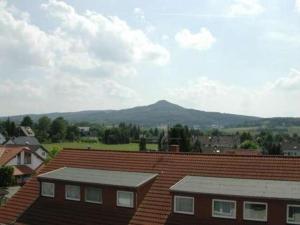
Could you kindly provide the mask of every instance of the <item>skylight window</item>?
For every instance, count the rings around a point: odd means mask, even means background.
[[[101,188],[93,187],[86,187],[85,190],[85,201],[87,202],[94,203],[98,203],[98,204],[102,203],[102,190]]]
[[[244,218],[245,220],[260,221],[267,221],[267,203],[255,202],[244,202]]]
[[[80,201],[80,186],[74,185],[65,185],[65,198],[68,200]]]
[[[189,214],[193,215],[194,213],[194,199],[193,197],[181,196],[174,196],[174,212],[176,213]]]
[[[134,198],[134,194],[133,192],[125,191],[117,191],[117,206],[124,207],[134,208],[133,207]]]
[[[300,205],[288,205],[287,208],[287,223],[292,224],[300,224]]]
[[[213,202],[213,211],[212,216],[215,217],[224,218],[228,218],[235,219],[236,217],[236,201],[224,200],[214,199]]]
[[[47,197],[54,197],[55,193],[55,184],[53,183],[45,182],[41,182],[41,195]]]

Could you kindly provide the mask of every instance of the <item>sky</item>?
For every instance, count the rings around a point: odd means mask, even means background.
[[[163,0],[128,0],[124,1],[110,0],[69,0],[65,1],[53,0],[42,1],[0,0],[0,116],[35,113],[59,112],[104,109],[119,109],[148,104],[164,99],[182,106],[195,109],[265,117],[286,116],[300,117],[300,0],[223,0]]]

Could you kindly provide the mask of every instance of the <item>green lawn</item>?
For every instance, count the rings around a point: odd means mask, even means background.
[[[134,151],[138,151],[139,149],[139,144],[137,143],[123,144],[109,145],[101,143],[93,143],[75,142],[62,142],[64,143],[59,143],[43,144],[44,147],[49,151],[50,151],[54,148],[58,148],[60,150],[63,148],[74,148],[87,149],[89,146],[91,149],[102,150],[115,150]],[[147,148],[153,150],[157,150],[157,144],[147,144]]]

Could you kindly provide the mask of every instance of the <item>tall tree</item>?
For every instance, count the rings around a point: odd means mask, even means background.
[[[51,121],[50,117],[44,116],[38,120],[36,131],[37,129],[36,135],[39,140],[39,141],[44,142],[48,140],[50,135]]]
[[[69,141],[75,141],[79,140],[80,136],[80,131],[78,127],[74,125],[69,126],[67,127],[66,138]]]
[[[181,124],[178,124],[171,128],[170,128],[168,137],[170,146],[171,145],[180,145],[180,151],[187,152],[191,151],[191,147],[190,140],[191,136],[188,127],[186,126],[183,127]]]
[[[64,140],[66,136],[67,126],[67,121],[65,121],[63,117],[59,117],[55,119],[54,119],[51,125],[51,129],[50,130],[52,142],[60,142]]]
[[[142,151],[146,151],[147,150],[146,145],[146,138],[145,137],[141,137],[140,139],[139,146],[139,150]]]
[[[21,124],[21,126],[27,126],[32,127],[33,125],[33,121],[30,116],[25,116],[22,121]]]

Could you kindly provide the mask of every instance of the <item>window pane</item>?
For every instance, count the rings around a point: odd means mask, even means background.
[[[176,212],[180,212],[193,213],[193,198],[191,198],[175,196],[175,210]]]
[[[225,201],[221,201],[215,200],[214,203],[214,215],[219,216],[231,217],[235,217],[235,203],[233,202]]]
[[[44,182],[40,183],[42,184],[42,196],[53,197],[54,197],[54,183]]]
[[[67,185],[65,186],[66,188],[66,199],[73,200],[80,200],[80,187],[75,185]]]
[[[266,220],[266,215],[267,211],[266,210],[266,206],[265,204],[251,203],[247,203],[245,204],[244,213],[245,219],[262,220]]]
[[[117,194],[117,204],[118,206],[127,207],[133,207],[133,192],[122,191],[118,191]]]
[[[288,211],[288,222],[298,222],[296,223],[300,222],[300,206],[289,206]]]
[[[86,187],[85,191],[85,195],[86,201],[94,202],[98,202],[101,203],[102,201],[102,190],[100,188],[90,187]]]

